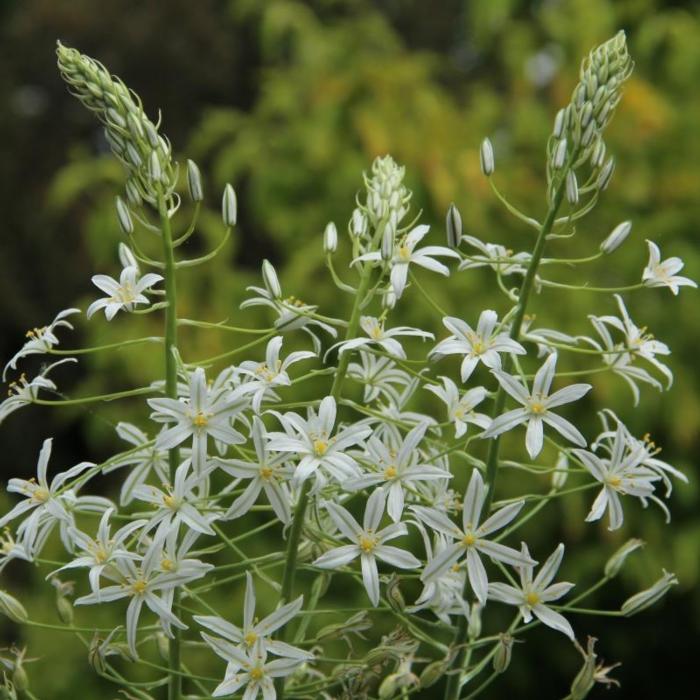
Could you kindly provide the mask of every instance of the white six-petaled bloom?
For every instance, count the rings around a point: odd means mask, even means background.
[[[185,630],[187,627],[171,610],[172,598],[165,600],[159,594],[204,576],[214,566],[194,559],[186,560],[174,571],[163,570],[162,564],[165,534],[153,540],[142,557],[137,560],[119,558],[105,572],[117,584],[103,587],[96,593],[94,592],[75,600],[75,605],[86,605],[103,603],[125,598],[130,598],[126,615],[126,636],[129,649],[134,657],[138,657],[137,646],[138,624],[140,613],[144,604],[159,617],[166,635],[172,636],[171,625]]]
[[[397,241],[391,263],[390,282],[397,299],[401,297],[407,283],[409,269],[409,265],[413,264],[441,274],[445,276],[449,276],[449,270],[443,263],[436,261],[434,257],[445,257],[460,258],[459,254],[445,246],[427,246],[416,250],[416,247],[429,231],[429,225],[420,225],[415,227],[402,238]],[[352,262],[365,261],[381,261],[381,252],[374,251],[361,255]]]
[[[680,286],[684,286],[697,287],[697,283],[691,279],[675,274],[684,268],[684,264],[680,257],[675,256],[662,261],[659,248],[654,242],[647,240],[649,251],[649,260],[642,274],[642,281],[645,286],[652,287],[658,287],[665,286],[669,288],[674,295],[678,294]]]
[[[202,514],[199,509],[201,505],[200,495],[205,489],[211,467],[190,472],[191,460],[187,459],[176,469],[172,485],[166,485],[163,490],[152,485],[140,484],[133,489],[133,498],[151,504],[155,509],[144,527],[145,532],[157,527],[159,531],[166,532],[177,526],[181,522],[189,528],[201,534],[215,535],[211,524],[219,515],[215,513]]]
[[[489,583],[488,598],[518,607],[525,623],[530,622],[533,614],[545,625],[561,632],[574,641],[575,635],[570,623],[563,616],[546,605],[560,598],[571,590],[575,584],[566,582],[550,584],[561,565],[564,552],[564,545],[560,544],[545,562],[533,581],[533,566],[519,566],[521,588],[502,583]],[[521,549],[523,556],[529,557],[528,547],[523,543]]]
[[[164,278],[160,275],[151,272],[141,276],[138,269],[132,265],[123,268],[118,281],[111,277],[101,274],[92,276],[92,283],[105,293],[107,297],[96,300],[89,307],[86,315],[89,320],[98,310],[104,309],[107,320],[112,320],[120,310],[133,311],[137,304],[150,304],[149,300],[143,293]]]
[[[526,448],[531,458],[536,458],[541,451],[543,444],[543,423],[547,423],[568,440],[580,446],[586,446],[586,440],[577,428],[567,420],[556,414],[552,413],[551,409],[579,399],[593,387],[589,384],[573,384],[550,394],[551,385],[555,375],[557,354],[551,353],[535,375],[531,393],[528,387],[509,374],[499,370],[492,370],[504,390],[519,403],[523,406],[507,412],[495,418],[481,436],[485,438],[493,438],[523,423],[527,423]]]
[[[455,354],[464,356],[461,366],[461,382],[466,382],[480,361],[490,369],[501,369],[501,359],[499,353],[510,353],[520,355],[526,354],[526,350],[517,342],[511,339],[506,332],[494,332],[498,321],[496,312],[489,310],[484,310],[479,316],[476,332],[463,320],[453,317],[443,317],[443,325],[454,334],[439,342],[429,353],[429,359],[438,359],[446,355]]]
[[[645,505],[645,499],[650,498],[661,504],[663,509],[668,512],[663,504],[653,496],[654,482],[662,479],[658,473],[642,463],[649,456],[643,444],[631,446],[627,442],[624,426],[619,422],[608,459],[606,459],[586,450],[576,449],[571,451],[603,487],[595,500],[585,521],[594,521],[600,519],[607,509],[609,513],[609,530],[619,529],[623,522],[623,511],[619,494],[639,497]]]
[[[266,358],[264,362],[244,361],[238,366],[238,372],[245,376],[243,388],[253,394],[252,405],[254,411],[259,414],[263,399],[280,400],[274,391],[274,387],[291,385],[291,381],[287,372],[288,367],[299,361],[316,357],[315,353],[308,351],[296,351],[291,353],[283,360],[278,359],[283,341],[282,336],[276,336],[269,341],[266,348]]]
[[[207,386],[205,373],[202,368],[198,368],[189,376],[189,397],[185,400],[166,398],[149,399],[148,404],[154,411],[151,415],[152,420],[162,423],[175,423],[174,427],[169,427],[157,436],[156,447],[162,450],[173,448],[192,437],[192,463],[195,470],[205,469],[207,460],[207,442],[209,437],[227,445],[239,444],[245,441],[245,437],[231,426],[232,418],[242,411],[247,402],[244,392],[231,389],[227,383],[215,382],[211,389]]]
[[[377,471],[369,472],[358,478],[345,483],[346,489],[357,490],[380,484],[387,485],[387,511],[393,522],[399,522],[403,513],[405,497],[404,489],[415,490],[417,482],[439,479],[451,479],[452,474],[448,471],[427,463],[423,458],[418,448],[429,425],[426,421],[411,429],[398,446],[389,448],[375,437],[370,437],[367,446],[367,457]]]
[[[328,352],[338,347],[339,355],[349,350],[365,346],[375,345],[389,354],[402,359],[407,357],[400,343],[396,338],[400,336],[412,336],[434,339],[434,334],[406,326],[401,326],[389,329],[384,329],[384,322],[374,317],[364,316],[360,320],[360,325],[368,337],[360,337],[341,342],[331,347]]]
[[[224,516],[226,520],[240,517],[249,511],[259,496],[260,492],[263,491],[278,518],[286,525],[291,519],[291,495],[287,482],[292,476],[293,470],[287,463],[289,455],[285,453],[274,455],[269,454],[265,440],[266,431],[261,419],[257,415],[253,419],[251,434],[256,455],[256,461],[216,458],[215,461],[218,466],[237,479],[250,480],[243,492],[233,502]]]
[[[501,275],[520,274],[524,275],[531,256],[529,253],[522,252],[514,254],[512,250],[508,250],[504,245],[483,242],[475,237],[468,235],[463,235],[460,242],[466,242],[483,254],[467,256],[459,265],[459,270],[488,266]]]
[[[411,382],[409,374],[398,368],[395,362],[385,356],[376,356],[369,352],[359,350],[360,363],[351,362],[348,367],[347,377],[364,385],[364,400],[367,404],[382,395],[397,404],[400,399],[400,390],[396,387],[404,387]]]
[[[55,476],[49,484],[47,473],[52,446],[52,438],[44,440],[37,464],[37,477],[29,480],[14,478],[9,480],[7,490],[22,495],[26,498],[21,501],[0,519],[0,529],[13,520],[33,510],[31,516],[22,524],[26,527],[19,529],[22,535],[21,542],[29,552],[33,551],[42,523],[43,516],[53,524],[60,521],[66,528],[73,523],[70,501],[75,499],[74,494],[64,486],[94,464],[87,462],[83,462]]]
[[[4,382],[8,368],[15,369],[17,361],[22,358],[32,354],[44,354],[60,343],[54,331],[61,326],[73,330],[73,325],[65,318],[76,313],[80,313],[80,310],[76,308],[69,308],[58,313],[52,322],[47,326],[40,328],[35,328],[28,331],[26,335],[28,339],[22,347],[11,359],[5,366],[2,377]]]
[[[357,521],[344,507],[330,501],[324,504],[333,522],[344,537],[351,540],[353,544],[340,546],[327,552],[314,561],[315,566],[332,569],[347,564],[360,556],[363,582],[369,598],[374,606],[379,605],[379,576],[376,559],[402,569],[413,569],[420,566],[420,561],[412,554],[399,548],[384,544],[390,540],[408,533],[405,523],[393,523],[382,529],[378,529],[385,511],[386,495],[384,489],[378,488],[372,492],[367,502],[361,527]]]
[[[313,654],[281,641],[272,639],[272,635],[296,616],[303,606],[303,595],[281,606],[261,620],[255,616],[256,596],[252,575],[246,571],[246,586],[243,611],[243,627],[238,627],[220,617],[195,615],[194,619],[198,624],[215,633],[218,638],[203,632],[202,636],[217,654],[230,661],[230,648],[234,645],[242,653],[251,653],[268,652],[280,657],[292,658],[300,662],[312,659]]]
[[[483,604],[486,600],[488,589],[488,578],[479,554],[484,554],[493,560],[500,561],[514,566],[531,565],[535,563],[529,556],[525,556],[516,550],[496,542],[491,541],[488,536],[503,528],[516,517],[524,505],[524,500],[512,503],[500,509],[488,517],[481,523],[482,510],[486,496],[486,487],[479,471],[474,469],[464,499],[462,514],[462,529],[454,524],[443,512],[422,506],[412,506],[411,509],[424,524],[456,541],[446,547],[431,559],[421,575],[421,580],[425,583],[436,580],[465,555],[469,581],[476,597]]]
[[[17,382],[10,382],[8,396],[5,400],[0,403],[0,424],[12,413],[24,406],[32,403],[37,399],[40,390],[57,391],[57,387],[55,383],[47,377],[48,373],[55,367],[68,362],[77,362],[76,358],[65,358],[49,365],[44,368],[39,375],[28,381],[23,373]]]
[[[321,467],[341,483],[349,478],[356,478],[360,476],[360,471],[355,459],[344,452],[347,448],[362,443],[372,431],[367,425],[356,424],[340,430],[332,436],[336,420],[336,403],[334,397],[328,396],[321,401],[318,414],[309,407],[307,420],[292,412],[276,414],[286,432],[268,432],[268,449],[272,451],[296,454],[300,459],[294,470],[293,481],[298,484],[315,474],[319,484],[324,482],[323,476],[318,472]]]
[[[455,383],[447,377],[440,377],[443,383],[442,387],[430,384],[424,387],[437,396],[446,404],[448,420],[455,424],[455,437],[460,437],[465,434],[470,423],[485,429],[491,424],[491,418],[485,414],[479,413],[474,410],[486,397],[488,393],[484,387],[475,387],[466,391],[460,396],[459,391]]]

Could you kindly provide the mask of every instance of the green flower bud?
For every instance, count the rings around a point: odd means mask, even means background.
[[[485,176],[489,177],[493,174],[495,167],[494,150],[491,142],[488,138],[484,138],[480,148],[480,164],[482,172]]]
[[[605,565],[604,572],[606,577],[611,578],[616,577],[630,554],[644,546],[645,543],[641,539],[633,538],[629,540],[612,555]]]
[[[584,654],[584,663],[571,685],[571,700],[584,700],[587,696],[595,684],[596,662],[597,656],[594,650],[596,639],[592,637],[588,637],[587,651]]]
[[[579,195],[577,179],[573,170],[568,170],[566,178],[566,193],[567,201],[571,204],[577,204],[579,200]]]
[[[268,260],[264,260],[262,264],[262,275],[265,286],[273,298],[280,299],[282,295],[282,292],[276,271],[272,265]]]
[[[613,174],[615,165],[614,161],[611,157],[602,169],[598,177],[597,186],[599,190],[604,191],[608,186]]]
[[[675,575],[669,573],[664,570],[661,578],[651,587],[643,591],[632,596],[621,605],[621,612],[627,617],[631,616],[651,606],[663,597],[673,585],[678,585],[678,580]]]
[[[224,224],[228,227],[236,225],[237,215],[237,201],[234,189],[230,184],[227,184],[224,190],[222,201],[222,216]]]
[[[482,628],[481,615],[482,605],[475,601],[471,606],[468,618],[468,639],[473,640],[480,638]]]
[[[121,197],[117,196],[115,200],[118,221],[120,228],[125,235],[130,235],[134,230],[133,222],[128,207]]]
[[[190,197],[194,202],[201,202],[204,198],[203,193],[203,189],[201,175],[199,168],[195,162],[188,159],[187,164],[187,177],[188,189]]]
[[[632,227],[632,223],[628,220],[617,225],[601,244],[599,249],[606,254],[610,254],[620,246],[628,236]]]
[[[0,612],[15,622],[20,623],[26,622],[28,619],[28,613],[22,604],[15,598],[6,592],[0,590]]]
[[[332,254],[337,250],[338,240],[338,234],[336,226],[333,222],[329,222],[326,226],[324,232],[324,252],[327,254]]]
[[[501,634],[499,640],[492,664],[495,672],[499,674],[505,672],[510,664],[512,655],[513,638],[508,634]]]
[[[553,152],[552,161],[552,167],[558,169],[562,168],[566,160],[567,152],[567,139],[561,139],[556,145]]]
[[[392,607],[400,612],[404,610],[406,605],[404,598],[400,590],[399,585],[400,582],[398,577],[394,574],[392,574],[391,578],[386,588],[387,598]]]
[[[564,487],[569,475],[569,465],[566,453],[560,452],[556,461],[555,469],[552,474],[551,481],[552,488],[558,490]]]
[[[436,661],[429,664],[424,668],[419,677],[419,682],[420,688],[427,688],[432,686],[441,679],[444,675],[447,667],[445,661]]]
[[[454,249],[458,248],[460,244],[462,235],[462,220],[460,212],[453,202],[451,203],[448,209],[446,219],[446,224],[447,242],[448,246]]]
[[[66,625],[72,625],[74,620],[74,612],[72,604],[66,597],[57,594],[56,605],[59,619]]]

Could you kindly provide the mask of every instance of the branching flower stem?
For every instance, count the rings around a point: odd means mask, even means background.
[[[161,193],[158,199],[158,204],[165,265],[164,272],[164,282],[167,304],[165,308],[165,341],[164,345],[166,394],[169,398],[177,399],[177,365],[176,356],[177,346],[176,271],[171,226],[165,196]],[[180,632],[176,627],[169,642],[169,663],[168,700],[180,700],[182,689],[182,679],[180,675]],[[171,479],[174,479],[175,472],[179,464],[179,448],[169,449],[169,462]],[[179,594],[176,589],[173,604],[176,610],[179,600]]]
[[[525,317],[527,306],[548,236],[551,232],[565,193],[567,170],[576,158],[576,151],[571,156],[566,168],[562,169],[561,179],[555,191],[546,217],[540,229],[526,274],[523,280],[519,294],[517,308],[511,325],[510,338],[516,342],[520,339],[522,323]],[[459,616],[452,647],[458,649],[452,664],[452,669],[457,672],[448,675],[445,692],[444,700],[458,700],[460,693],[460,677],[466,654],[465,642],[467,641],[468,623],[466,616]],[[490,443],[487,457],[485,479],[488,489],[483,508],[484,514],[489,512],[494,495],[497,476],[500,438],[496,437]],[[506,392],[500,387],[495,401],[493,417],[503,414],[506,398]],[[504,371],[510,372],[511,368],[510,356],[505,362]],[[469,583],[465,581],[464,598],[469,593]]]

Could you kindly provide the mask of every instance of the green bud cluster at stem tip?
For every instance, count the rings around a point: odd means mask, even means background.
[[[548,170],[560,169],[573,155],[575,159],[570,168],[575,169],[588,162],[595,172],[604,175],[598,178],[598,189],[605,189],[612,173],[613,161],[605,161],[606,150],[602,135],[620,100],[622,85],[632,72],[633,64],[627,49],[625,33],[621,30],[616,36],[594,49],[582,63],[579,82],[573,92],[570,103],[557,114],[554,122],[553,135],[548,147]],[[569,186],[567,194],[571,203],[578,202],[578,194],[573,198],[573,187]]]
[[[127,193],[131,202],[137,204],[140,198],[156,207],[159,193],[167,198],[171,197],[177,178],[176,168],[173,164],[170,143],[159,131],[159,122],[155,124],[145,115],[140,98],[99,62],[58,42],[57,49],[58,67],[72,94],[96,115],[105,128],[105,135],[115,156],[122,162],[128,173]]]
[[[385,219],[393,224],[394,230],[399,229],[398,225],[408,211],[408,206],[412,193],[404,186],[405,167],[397,165],[391,156],[377,157],[372,166],[372,177],[364,176],[367,193],[366,205],[364,209],[370,222],[375,228],[381,221]]]

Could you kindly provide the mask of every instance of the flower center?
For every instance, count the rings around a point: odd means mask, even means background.
[[[412,252],[408,246],[403,245],[399,247],[398,254],[399,259],[403,262],[409,262],[411,257],[411,252]]]
[[[392,479],[396,477],[397,475],[397,470],[393,465],[388,467],[387,467],[384,472],[384,477],[387,479]]]
[[[244,637],[244,642],[248,647],[252,647],[258,639],[258,635],[253,631],[249,631]]]
[[[173,561],[171,559],[167,558],[163,558],[161,562],[161,569],[164,571],[172,571],[175,569],[175,565]]]
[[[147,581],[143,579],[137,579],[132,583],[131,588],[134,595],[141,595],[146,591],[147,587]]]
[[[374,537],[366,535],[362,535],[359,539],[359,545],[363,552],[369,554],[376,548],[377,544],[377,539]]]
[[[258,666],[254,667],[249,673],[250,677],[253,681],[258,681],[262,679],[264,675],[264,672],[262,668]]]
[[[273,470],[271,467],[267,466],[263,466],[260,470],[260,475],[263,480],[268,481],[270,480],[273,475]]]
[[[540,599],[538,594],[532,591],[526,595],[526,601],[529,606],[533,606],[539,603]]]
[[[381,326],[377,325],[372,328],[370,335],[373,339],[378,340],[382,337],[382,331]]]
[[[209,421],[207,416],[200,410],[192,419],[193,424],[198,428],[206,427]]]
[[[175,510],[178,506],[178,500],[171,494],[167,494],[163,496],[163,502],[166,507]]]
[[[618,488],[621,484],[622,483],[622,479],[620,477],[616,476],[611,476],[613,477],[608,477],[607,482],[610,486],[614,488]]]
[[[530,405],[530,409],[532,413],[539,415],[543,414],[546,410],[545,406],[542,402],[538,401],[533,401]]]
[[[44,488],[38,488],[33,491],[32,498],[39,503],[44,503],[49,500],[50,495],[48,490]]]
[[[315,455],[320,457],[325,455],[328,449],[328,442],[324,440],[320,439],[315,439],[312,444]]]
[[[476,542],[476,538],[474,534],[470,532],[467,532],[462,539],[462,545],[466,547],[470,547]]]
[[[479,355],[485,352],[486,348],[485,343],[479,338],[475,338],[472,342],[472,353]]]
[[[95,561],[101,564],[107,560],[109,555],[103,546],[100,545],[95,548],[94,555]]]

